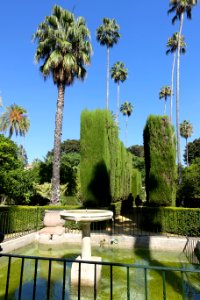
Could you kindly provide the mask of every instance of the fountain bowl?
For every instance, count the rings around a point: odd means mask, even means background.
[[[60,213],[61,218],[65,219],[66,220],[70,220],[78,222],[95,222],[111,219],[113,218],[113,212],[109,210],[93,209],[79,209],[75,210],[65,210]]]

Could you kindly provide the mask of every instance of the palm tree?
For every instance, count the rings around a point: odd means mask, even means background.
[[[164,109],[164,115],[166,115],[166,105],[167,99],[170,95],[171,97],[171,87],[169,86],[163,86],[160,91],[159,94],[159,99],[163,99],[163,97],[165,101],[164,104],[165,102]]]
[[[170,105],[170,121],[172,124],[172,110],[173,96],[173,92],[174,76],[174,72],[176,59],[176,55],[178,46],[178,32],[175,33],[171,36],[173,37],[168,38],[167,45],[168,49],[166,52],[167,55],[171,53],[172,54],[173,54],[172,70],[171,77],[171,88]],[[180,52],[181,54],[185,54],[186,50],[186,45],[184,40],[184,36],[182,34],[180,44],[181,42]]]
[[[197,5],[198,0],[170,0],[169,4],[171,8],[168,11],[168,13],[175,13],[174,17],[172,19],[172,24],[174,24],[178,19],[180,22],[179,27],[178,38],[177,59],[177,66],[176,87],[176,117],[177,139],[177,154],[178,166],[179,182],[180,184],[182,180],[181,177],[181,165],[180,144],[180,110],[179,112],[180,106],[180,58],[181,40],[184,17],[185,12],[188,19],[192,19],[192,10],[193,6]]]
[[[63,9],[59,6],[55,5],[52,10],[52,15],[45,17],[45,19],[38,27],[33,37],[38,43],[35,55],[36,62],[42,61],[42,65],[40,66],[40,70],[45,79],[52,74],[54,84],[57,85],[58,91],[57,107],[55,120],[54,143],[53,171],[52,178],[52,188],[51,203],[56,205],[59,201],[60,191],[60,154],[63,116],[64,98],[65,90],[66,86],[71,86],[76,78],[82,80],[84,80],[86,73],[85,65],[89,65],[91,58],[92,47],[89,39],[91,34],[86,26],[85,18],[81,17],[75,18],[74,14],[68,11]]]
[[[120,113],[121,111],[123,115],[126,116],[126,146],[127,148],[127,144],[128,130],[128,119],[131,115],[134,107],[133,106],[130,102],[127,101],[123,103],[120,108]]]
[[[4,132],[8,131],[9,133],[9,137],[10,139],[15,131],[16,136],[20,135],[21,136],[25,136],[26,132],[27,133],[30,126],[30,122],[27,116],[27,111],[22,107],[18,105],[14,104],[13,104],[10,106],[5,108],[5,112],[1,115],[0,120],[0,131]]]
[[[128,71],[127,68],[124,67],[124,63],[119,61],[112,66],[111,71],[111,77],[117,85],[117,104],[116,119],[116,123],[119,124],[119,119],[120,101],[120,82],[122,82],[122,83],[126,80],[128,75]]]
[[[188,121],[184,120],[180,125],[180,133],[181,137],[185,138],[186,140],[186,158],[187,166],[189,166],[188,159],[188,141],[187,143],[189,136],[190,138],[193,132],[193,128],[192,124]]]
[[[111,48],[117,43],[119,38],[120,38],[119,30],[120,28],[115,19],[103,18],[103,24],[97,28],[96,32],[96,36],[97,40],[100,44],[100,45],[105,46],[106,44],[107,50],[107,58],[106,69],[107,69],[106,76],[106,108],[108,111],[109,93],[109,76],[110,64],[109,59],[110,61],[110,55],[109,53]]]

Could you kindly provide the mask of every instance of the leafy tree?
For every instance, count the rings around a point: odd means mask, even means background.
[[[22,167],[22,162],[19,158],[18,153],[18,146],[12,141],[8,138],[7,139],[4,135],[0,134],[0,170],[6,170],[4,171],[13,170]]]
[[[142,145],[134,145],[129,147],[126,149],[134,155],[138,157],[144,157],[144,146]]]
[[[169,86],[163,86],[160,91],[159,94],[159,99],[163,99],[163,97],[165,101],[164,110],[164,115],[166,115],[166,105],[167,99],[170,95],[171,97],[171,87]]]
[[[200,158],[200,137],[199,139],[195,139],[193,142],[189,142],[188,145],[188,160],[189,166],[196,158]],[[185,163],[187,163],[187,152],[185,148],[184,159]]]
[[[8,137],[7,139],[4,135],[0,135],[0,199],[3,199],[14,204],[25,204],[29,203],[29,198],[33,195],[34,191],[32,187],[32,177],[28,171],[24,169],[24,165],[19,155],[19,149],[17,145],[12,141]]]
[[[128,119],[131,115],[133,110],[133,105],[129,102],[127,101],[123,103],[120,108],[120,113],[121,111],[123,115],[126,116],[126,146],[127,144],[128,128]]]
[[[116,120],[117,124],[119,123],[119,119],[120,101],[120,82],[122,82],[122,83],[126,80],[128,75],[128,71],[127,68],[124,67],[124,63],[119,61],[112,66],[111,71],[111,77],[117,85],[117,105]]]
[[[174,87],[173,89],[174,83],[174,72],[176,59],[176,55],[178,47],[178,38],[179,36],[177,32],[173,34],[172,37],[168,38],[167,45],[168,50],[166,52],[167,55],[171,53],[172,54],[173,54],[172,72],[171,75],[171,87],[170,104],[170,121],[172,124],[172,111],[173,95]],[[183,54],[186,52],[186,45],[184,40],[184,36],[181,36],[180,39],[180,53]]]
[[[174,24],[178,19],[180,22],[179,27],[178,38],[177,59],[177,64],[176,85],[176,118],[177,140],[177,152],[178,164],[179,184],[181,181],[181,165],[180,144],[180,110],[180,61],[181,45],[182,27],[183,29],[184,14],[186,13],[187,18],[190,19],[192,18],[192,8],[196,5],[198,1],[196,0],[170,0],[169,6],[171,7],[168,11],[168,13],[175,13],[174,17],[172,19],[172,24]]]
[[[65,153],[65,154],[70,153],[80,153],[80,142],[79,140],[71,139],[73,140],[68,139],[62,142],[61,143],[61,155]],[[53,149],[47,153],[46,157],[54,155],[53,154]]]
[[[103,18],[103,24],[97,28],[96,32],[96,36],[97,40],[100,44],[100,45],[108,47],[107,48],[107,61],[106,66],[107,64],[106,81],[106,108],[108,111],[109,95],[109,79],[110,61],[109,63],[110,57],[110,48],[112,48],[118,41],[120,37],[119,30],[120,28],[115,19]]]
[[[8,131],[9,133],[9,138],[11,138],[14,132],[18,137],[18,133],[21,136],[25,136],[26,132],[27,133],[30,126],[30,124],[29,120],[27,116],[27,111],[21,106],[14,104],[10,105],[12,106],[6,107],[6,111],[1,115],[0,120],[0,130],[1,132],[5,132]]]
[[[45,17],[45,19],[39,26],[33,37],[38,43],[35,56],[36,62],[42,61],[43,62],[40,69],[45,79],[50,75],[52,75],[54,84],[57,85],[58,91],[58,95],[56,116],[54,138],[54,154],[53,163],[52,186],[52,193],[51,204],[58,204],[60,197],[60,149],[62,130],[62,125],[64,101],[64,95],[66,86],[71,86],[76,78],[82,80],[84,80],[86,73],[85,65],[90,64],[92,48],[89,40],[90,34],[83,17],[79,17],[76,19],[72,13],[56,5],[52,9],[52,15]]]
[[[193,132],[193,129],[192,124],[188,121],[184,120],[180,125],[180,133],[181,137],[185,138],[186,140],[186,158],[187,166],[189,166],[188,159],[188,143],[187,143],[189,136],[190,138]]]
[[[200,178],[200,157],[199,157],[195,159],[194,159],[189,167],[185,167],[183,170],[182,182],[178,190],[178,203],[185,206],[190,207],[200,207],[200,184],[199,186]]]

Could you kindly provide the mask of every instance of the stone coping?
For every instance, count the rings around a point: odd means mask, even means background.
[[[141,248],[153,250],[181,251],[182,252],[185,248],[190,240],[192,240],[194,248],[196,247],[199,248],[200,238],[196,238],[176,237],[154,236],[139,236],[135,237],[124,235],[115,235],[99,234],[91,233],[91,245],[103,247],[109,247],[111,246],[117,248],[127,248],[125,249]],[[22,237],[17,238],[1,243],[2,252],[9,253],[9,252],[17,249],[32,243],[37,242],[43,244],[55,245],[71,243],[74,244],[81,244],[81,240],[82,236],[81,233],[63,233],[62,235],[54,234],[52,239],[51,233],[47,234],[46,233],[42,234],[38,232],[28,234]]]

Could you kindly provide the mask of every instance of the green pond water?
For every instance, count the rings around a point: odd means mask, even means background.
[[[92,247],[92,256],[102,256],[102,261],[109,262],[135,264],[145,266],[177,267],[195,270],[200,268],[198,264],[190,264],[184,253],[180,253],[168,251],[153,251],[137,249],[132,250],[128,249],[119,249],[112,245],[110,248],[105,247]],[[175,300],[181,299],[200,300],[200,273],[182,273],[175,271],[165,273],[166,293],[166,299]],[[32,244],[11,253],[33,256],[36,256],[75,259],[80,253],[80,245],[69,245],[53,247]],[[145,276],[144,269],[130,268],[129,279],[130,300],[136,300],[145,299]],[[127,269],[120,266],[113,268],[113,300],[122,300],[127,299]],[[161,272],[157,270],[149,270],[147,273],[147,279],[148,299],[158,300],[163,299],[163,277]],[[62,300],[62,286],[63,266],[63,262],[52,262],[52,267],[50,291],[50,299],[55,300]],[[28,300],[32,299],[32,295],[34,280],[34,260],[25,260],[24,267],[23,281],[21,295],[21,300]],[[48,261],[39,261],[38,266],[36,296],[35,299],[39,300],[43,300],[47,299],[48,265]],[[20,278],[21,260],[16,258],[12,260],[10,272],[9,293],[9,300],[14,300],[18,299]],[[110,266],[102,266],[101,280],[98,288],[97,295],[98,300],[110,300]],[[4,299],[6,284],[8,258],[2,257],[0,260],[0,300]],[[70,280],[71,263],[67,263],[66,268],[66,280],[65,285],[66,289],[65,300],[73,300],[77,299],[77,288],[71,287]],[[85,300],[94,299],[94,293],[93,289],[85,288],[81,287],[81,299]]]

